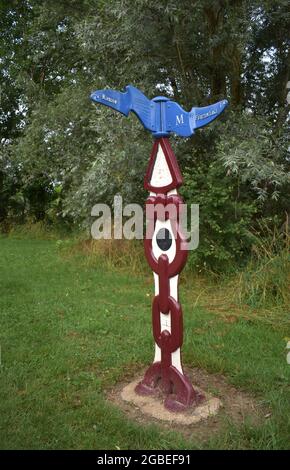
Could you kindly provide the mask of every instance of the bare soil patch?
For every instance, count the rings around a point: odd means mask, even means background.
[[[143,375],[139,374],[118,384],[112,389],[108,391],[107,398],[124,411],[128,418],[136,421],[143,425],[154,423],[164,428],[172,430],[172,425],[178,431],[188,438],[194,437],[200,440],[207,439],[230,423],[237,426],[242,425],[247,418],[254,425],[259,425],[270,413],[252,396],[230,385],[224,376],[216,374],[211,374],[199,368],[185,369],[185,371],[195,387],[206,395],[206,400],[199,406],[180,413],[173,413],[164,408],[161,396],[149,397],[139,397],[134,392],[134,388]]]

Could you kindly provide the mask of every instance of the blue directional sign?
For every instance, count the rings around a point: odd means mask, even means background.
[[[109,89],[97,90],[91,94],[91,99],[95,102],[105,105],[127,116],[131,111],[135,113],[143,125],[145,129],[149,130],[155,137],[162,137],[169,136],[172,132],[183,137],[189,137],[194,134],[194,130],[210,123],[219,116],[228,104],[227,100],[223,100],[206,107],[193,107],[190,112],[185,111],[179,104],[165,97],[159,96],[150,101],[143,93],[133,86],[126,86],[124,93]]]

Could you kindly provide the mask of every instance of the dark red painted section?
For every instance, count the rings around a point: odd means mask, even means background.
[[[166,335],[162,335],[166,331],[161,332],[160,323],[160,311],[159,296],[155,296],[153,301],[152,310],[152,314],[153,334],[155,341],[161,350],[166,350],[171,353],[177,349],[182,346],[183,340],[183,327],[182,312],[181,305],[171,297],[168,298],[169,304],[169,308],[171,315],[171,328],[172,334]]]
[[[169,392],[167,388],[164,406],[171,411],[183,411],[189,407],[194,405],[198,405],[205,397],[194,389],[189,379],[186,375],[180,373],[174,366],[170,365],[167,374],[169,379],[170,387]],[[136,393],[143,395],[156,395],[158,389],[164,390],[167,386],[167,383],[162,387],[162,362],[155,362],[147,370],[142,381],[135,388]]]
[[[186,262],[188,254],[187,250],[181,249],[181,244],[186,245],[186,241],[181,232],[178,224],[176,221],[172,221],[171,225],[173,233],[177,237],[175,238],[176,246],[176,255],[172,262],[168,266],[168,274],[170,278],[181,272]],[[144,240],[144,245],[145,255],[149,264],[151,268],[155,273],[159,274],[158,261],[155,257],[153,253],[152,244],[152,238],[154,234],[155,227],[154,226],[155,224],[149,221],[147,228],[146,234],[146,238]]]
[[[143,379],[135,389],[136,393],[143,395],[155,394],[158,389],[162,391],[165,396],[164,406],[172,411],[181,411],[192,405],[200,402],[204,397],[196,392],[188,378],[172,365],[171,354],[183,345],[183,318],[181,304],[170,296],[170,278],[180,273],[185,264],[188,253],[187,249],[181,249],[181,245],[186,248],[186,242],[181,232],[179,224],[183,201],[179,195],[166,195],[168,191],[181,186],[182,180],[175,156],[167,139],[162,138],[155,141],[151,155],[148,169],[145,178],[144,187],[150,191],[158,193],[154,196],[149,196],[146,202],[147,231],[144,243],[145,254],[148,262],[153,271],[158,275],[159,285],[159,294],[154,297],[152,308],[152,322],[154,339],[161,351],[161,361],[152,364],[147,370]],[[175,238],[176,252],[174,259],[170,262],[168,256],[164,253],[156,259],[153,252],[152,239],[155,234],[156,219],[162,221],[170,219],[172,234]],[[162,188],[155,188],[150,185],[150,181],[159,144],[161,145],[174,182]],[[171,317],[171,332],[165,329],[161,331],[160,312]]]
[[[163,221],[168,219],[172,220],[179,220],[181,215],[183,211],[183,200],[181,196],[177,195],[172,195],[168,196],[164,194],[157,193],[157,196],[149,196],[146,201],[146,217],[148,220],[152,220],[156,221],[156,219]]]

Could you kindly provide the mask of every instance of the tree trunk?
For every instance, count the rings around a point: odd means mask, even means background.
[[[222,62],[222,57],[224,49],[224,44],[218,41],[217,45],[213,45],[211,52],[211,69],[212,67],[211,76],[211,94],[213,99],[218,99],[225,96],[226,92],[226,84],[225,71]],[[216,4],[210,7],[205,7],[204,11],[210,38],[214,39],[213,38],[218,35],[222,27],[224,19],[224,13],[225,9],[223,3],[224,2],[217,2]]]

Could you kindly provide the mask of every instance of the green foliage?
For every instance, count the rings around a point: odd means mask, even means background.
[[[236,298],[242,303],[247,302],[251,307],[271,306],[288,308],[290,299],[289,287],[290,279],[290,240],[288,230],[288,219],[280,232],[276,228],[274,232],[264,223],[260,225],[260,229],[256,234],[252,248],[252,256],[246,268],[239,276],[239,280],[236,284]]]
[[[249,200],[244,193],[238,178],[226,174],[219,161],[214,161],[206,169],[203,163],[185,171],[185,182],[182,193],[187,201],[199,205],[200,238],[198,249],[191,254],[191,263],[199,269],[211,269],[219,271],[233,269],[236,265],[237,260],[241,261],[250,249],[253,238],[250,232],[251,220],[256,211],[255,204]]]
[[[268,198],[274,200],[283,199],[283,193],[289,191],[290,179],[288,154],[289,136],[286,127],[281,129],[279,136],[275,134],[268,117],[255,116],[249,111],[241,114],[237,114],[231,113],[231,118],[224,126],[217,147],[218,152],[217,155],[221,160],[229,174],[238,176],[241,182],[250,186],[257,195],[259,202],[263,203]]]
[[[235,262],[243,263],[250,249],[251,239],[248,228],[262,218],[276,215],[280,224],[289,210],[289,138],[288,125],[289,107],[286,98],[289,75],[289,13],[286,0],[240,1],[205,0],[191,1],[138,0],[133,6],[130,0],[92,0],[40,2],[36,0],[22,0],[18,2],[1,2],[0,61],[1,98],[0,107],[0,217],[3,226],[35,219],[72,227],[81,226],[89,230],[91,209],[96,202],[111,203],[115,194],[122,194],[126,202],[142,202],[146,196],[142,188],[143,175],[150,150],[150,140],[132,115],[127,120],[106,109],[95,107],[89,100],[89,92],[106,86],[121,89],[130,82],[151,96],[162,93],[178,101],[189,110],[193,104],[203,106],[226,96],[230,102],[230,109],[220,121],[199,132],[190,140],[176,143],[176,153],[185,177],[184,194],[193,202],[201,204],[201,244],[193,259],[193,264],[216,270],[228,269]]]

